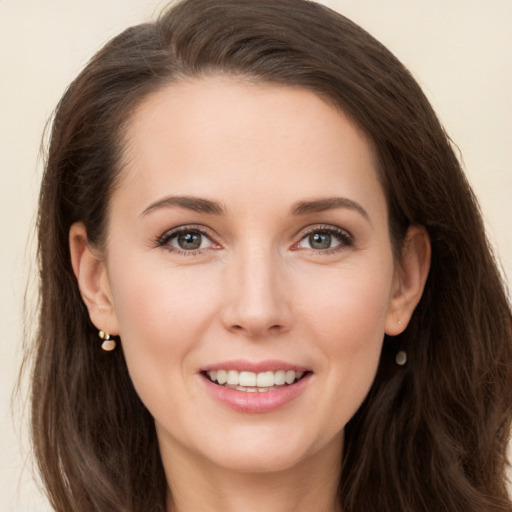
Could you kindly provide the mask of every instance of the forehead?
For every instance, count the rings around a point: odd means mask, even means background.
[[[340,111],[312,92],[302,88],[252,82],[242,79],[218,76],[184,81],[170,85],[147,97],[136,109],[128,125],[121,183],[136,190],[134,201],[149,201],[162,192],[178,194],[193,193],[206,197],[236,189],[238,197],[251,197],[257,192],[268,199],[279,193],[284,203],[289,195],[300,194],[325,196],[334,185],[360,195],[371,189],[372,193],[382,193],[378,180],[372,147],[362,131]]]

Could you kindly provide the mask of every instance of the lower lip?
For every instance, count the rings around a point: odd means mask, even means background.
[[[290,403],[304,392],[310,380],[312,374],[309,373],[295,383],[274,390],[263,392],[251,392],[239,391],[222,386],[214,383],[206,377],[201,375],[205,383],[208,390],[215,399],[221,403],[238,412],[253,413],[262,413],[271,412],[279,409]]]

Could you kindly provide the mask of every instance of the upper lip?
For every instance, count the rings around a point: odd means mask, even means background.
[[[218,370],[228,370],[247,371],[257,373],[268,371],[276,371],[280,370],[302,372],[311,371],[310,369],[304,366],[283,361],[277,360],[268,360],[255,362],[246,360],[230,360],[211,364],[201,368],[202,373],[203,372]]]

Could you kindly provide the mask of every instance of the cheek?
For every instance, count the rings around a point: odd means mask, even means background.
[[[305,326],[308,325],[317,347],[323,353],[326,380],[323,386],[324,392],[318,397],[319,409],[329,411],[331,415],[325,418],[326,424],[332,425],[332,433],[348,422],[363,402],[374,380],[379,362],[384,336],[385,321],[389,305],[392,281],[392,272],[358,272],[354,268],[341,270],[336,277],[332,276],[324,281],[317,280],[313,291],[303,295],[305,299],[303,306]],[[393,268],[389,264],[381,268]]]
[[[307,280],[315,285],[310,287],[309,283],[303,282],[301,296],[303,314],[308,323],[313,326],[317,332],[322,334],[319,338],[329,344],[329,353],[335,352],[358,353],[374,346],[377,341],[379,345],[383,338],[385,322],[390,304],[393,268],[390,262],[384,262],[373,269],[370,265],[363,268],[349,267],[334,270],[323,275],[316,274],[315,279]]]
[[[119,268],[112,277],[113,282],[112,293],[125,357],[132,380],[143,401],[151,400],[151,396],[157,389],[169,389],[169,386],[178,385],[186,369],[188,353],[200,344],[202,335],[215,313],[215,305],[212,287],[201,286],[201,279],[194,279],[186,272],[160,268],[156,265],[148,266],[134,264],[135,272]]]
[[[165,346],[174,345],[187,337],[182,333],[199,329],[214,307],[214,288],[212,280],[202,279],[193,271],[164,267],[166,265],[138,263],[136,259],[130,267],[135,270],[120,269],[111,277],[115,285],[112,289],[115,310],[120,326],[120,334],[123,339],[140,338],[145,345],[149,345],[161,343]]]
[[[321,348],[326,355],[329,365],[333,368],[332,377],[343,382],[343,389],[356,392],[362,388],[367,388],[373,380],[377,367],[384,337],[384,328],[387,309],[387,302],[385,297],[379,297],[372,285],[365,289],[360,284],[355,288],[348,286],[321,311],[317,311],[317,319],[323,322],[323,326],[319,326],[319,330],[323,330],[324,335],[317,338],[322,344]]]

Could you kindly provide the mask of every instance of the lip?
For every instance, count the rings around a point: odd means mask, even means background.
[[[245,413],[267,413],[275,411],[284,407],[296,399],[305,392],[311,380],[312,372],[306,368],[280,361],[266,361],[257,363],[239,360],[218,363],[204,367],[199,375],[210,395],[215,400],[235,411]],[[227,369],[241,371],[251,371],[256,373],[266,371],[289,370],[308,372],[298,382],[265,392],[247,392],[230,389],[213,382],[203,373],[219,369]]]
[[[302,372],[312,371],[311,369],[303,366],[288,363],[283,361],[275,360],[269,360],[257,362],[253,362],[245,360],[230,360],[209,365],[201,368],[200,371],[203,372],[219,370],[227,370],[248,371],[258,373],[268,371],[276,371],[280,370]]]

